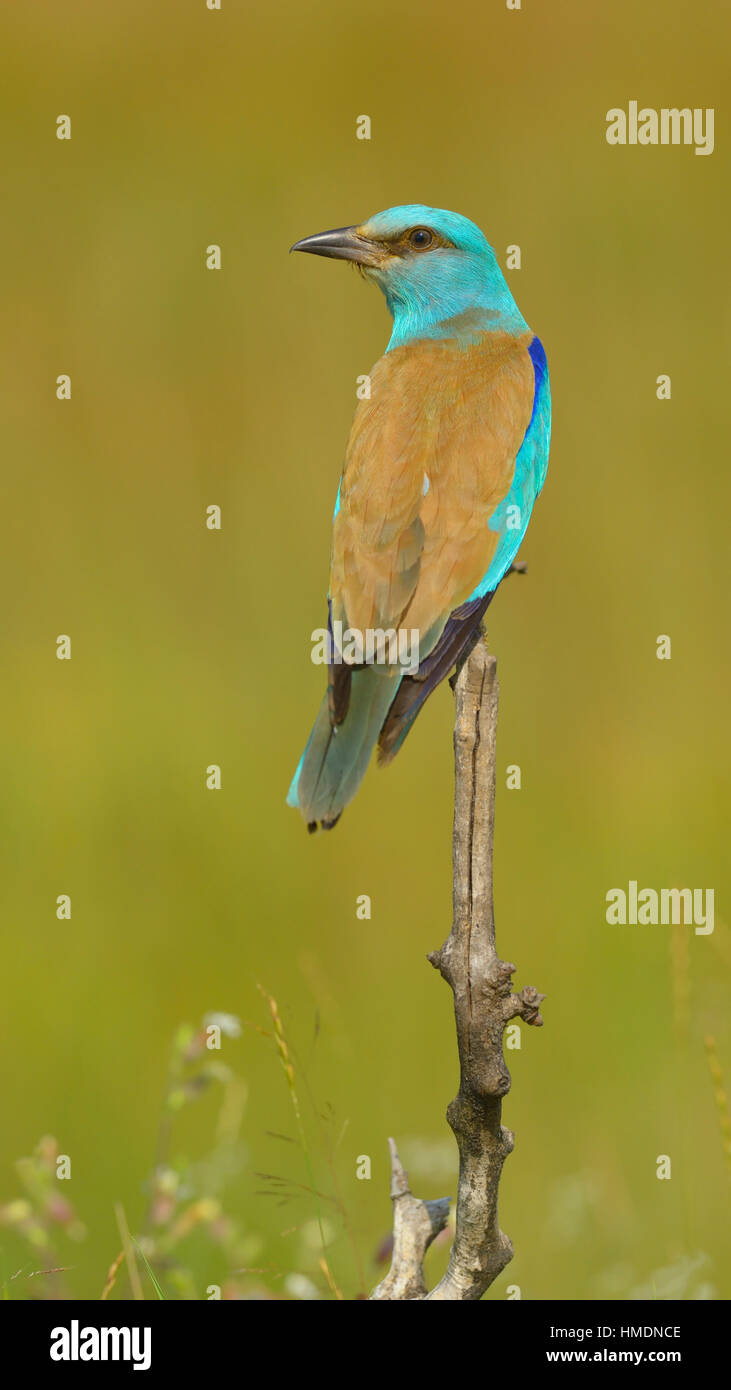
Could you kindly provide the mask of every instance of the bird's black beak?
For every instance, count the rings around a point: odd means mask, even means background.
[[[299,251],[332,258],[349,260],[365,265],[377,265],[382,257],[384,248],[358,234],[358,230],[354,225],[327,231],[304,238],[293,245],[290,251]]]

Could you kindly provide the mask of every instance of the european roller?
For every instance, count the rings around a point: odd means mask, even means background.
[[[469,650],[496,589],[514,561],[545,478],[549,451],[551,406],[545,350],[520,313],[487,240],[475,224],[457,213],[416,204],[391,208],[358,225],[331,230],[299,241],[291,249],[353,262],[383,291],[394,324],[388,347],[370,373],[370,395],[359,401],[349,437],[333,520],[329,601],[328,689],[289,790],[288,803],[300,810],[310,830],[332,828],[358,789],[376,745],[381,763],[397,754],[426,699]],[[418,663],[393,647],[368,634],[418,636]]]

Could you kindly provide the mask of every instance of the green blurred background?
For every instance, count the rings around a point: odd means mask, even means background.
[[[498,947],[546,995],[544,1030],[524,1030],[504,1114],[517,1139],[501,1185],[501,1219],[517,1254],[487,1298],[518,1284],[525,1299],[727,1294],[722,1212],[727,1191],[719,1111],[703,1038],[729,1074],[728,928],[608,927],[604,894],[617,885],[715,887],[718,918],[728,905],[727,576],[728,251],[727,60],[731,15],[722,1],[637,0],[442,4],[224,3],[219,14],[199,0],[127,0],[123,6],[37,0],[3,13],[4,273],[2,355],[4,459],[2,1113],[0,1204],[21,1194],[15,1163],[49,1133],[73,1162],[67,1193],[87,1234],[73,1243],[62,1213],[55,1248],[73,1294],[96,1299],[120,1244],[113,1204],[141,1231],[174,1033],[218,1008],[269,1031],[272,1022],[258,982],[276,997],[291,1055],[334,1281],[348,1299],[358,1294],[356,1243],[367,1287],[384,1271],[373,1259],[390,1226],[386,1135],[395,1134],[418,1196],[455,1193],[455,1150],[443,1113],[458,1084],[450,996],[424,959],[449,932],[452,790],[451,693],[435,695],[395,765],[371,774],[334,834],[310,838],[283,798],[321,696],[322,670],[310,664],[310,632],[324,621],[330,521],[358,377],[381,355],[390,328],[383,300],[345,267],[287,255],[294,239],[411,200],[459,210],[482,226],[504,265],[507,245],[520,244],[524,267],[508,277],[522,311],[547,346],[556,409],[551,468],[522,553],[530,574],[504,586],[488,617],[501,680],[496,851]],[[332,1296],[318,1262],[315,1200],[275,1042],[247,1026],[216,1055],[247,1085],[240,1140],[218,1196],[243,1235],[238,1262],[265,1272],[231,1279],[227,1296]],[[604,113],[633,99],[643,105],[716,107],[716,153],[701,159],[689,148],[609,148]],[[216,1146],[218,1082],[176,1113],[168,1157],[185,1174]],[[53,1296],[53,1280],[27,1281],[38,1260],[9,1216],[0,1234],[6,1297]],[[225,1276],[220,1249],[200,1229],[178,1247],[196,1297]],[[221,533],[205,529],[206,505],[223,507]],[[222,245],[222,271],[204,269],[208,244]],[[205,790],[205,767],[221,764],[222,790]],[[56,920],[57,894],[72,895],[72,921]],[[71,374],[72,401],[55,399],[58,374]],[[521,765],[522,791],[505,789],[505,768]],[[657,1155],[672,1156],[672,1181],[656,1180]],[[656,400],[658,374],[671,374],[672,401]],[[372,896],[372,920],[356,919],[356,895]],[[60,633],[72,636],[72,661],[55,660]],[[672,661],[656,660],[656,637],[671,635]],[[72,117],[72,140],[55,139],[57,115]],[[371,1155],[372,1180],[356,1180],[356,1157]],[[358,115],[372,117],[372,140],[354,138]],[[432,1280],[447,1256],[443,1247],[428,1256]]]

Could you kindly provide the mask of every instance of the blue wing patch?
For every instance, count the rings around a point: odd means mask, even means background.
[[[535,386],[532,414],[516,460],[513,481],[509,492],[490,517],[488,524],[490,529],[501,532],[498,544],[487,573],[466,602],[483,597],[497,586],[516,557],[527,528],[534,503],[544,484],[549,456],[551,425],[551,403],[549,375],[545,352],[539,339],[534,337],[528,349],[534,369]]]

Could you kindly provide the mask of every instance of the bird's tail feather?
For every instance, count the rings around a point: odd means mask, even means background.
[[[331,725],[328,697],[324,698],[313,729],[291,784],[287,798],[288,805],[297,807],[313,829],[319,821],[326,828],[331,828],[347,804],[354,796],[364,776],[374,747],[399,686],[401,673],[373,666],[367,666],[353,671],[351,692],[346,718],[335,728]]]
[[[469,601],[453,613],[446,625],[435,648],[420,665],[417,676],[405,675],[379,735],[378,754],[380,764],[389,763],[400,749],[425,701],[452,669],[461,663],[482,630],[482,619],[495,591],[493,590],[478,599]]]

